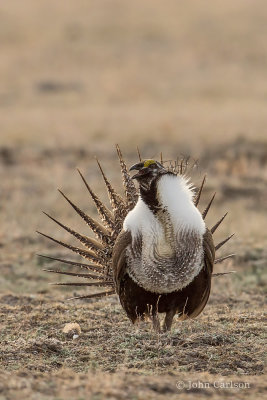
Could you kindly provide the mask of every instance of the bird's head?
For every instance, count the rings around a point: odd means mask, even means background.
[[[168,171],[164,168],[162,164],[157,161],[150,159],[148,159],[133,165],[130,169],[130,171],[135,170],[139,171],[134,175],[133,174],[132,179],[136,179],[140,185],[141,186],[145,186],[149,187],[152,181],[156,180],[159,177],[164,174],[168,173]]]

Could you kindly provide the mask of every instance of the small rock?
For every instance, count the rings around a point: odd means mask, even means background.
[[[64,332],[68,338],[70,338],[74,339],[78,338],[81,333],[81,329],[79,324],[77,323],[68,323],[64,326],[63,330],[63,334]]]

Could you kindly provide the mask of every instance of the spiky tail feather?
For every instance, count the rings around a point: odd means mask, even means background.
[[[49,218],[81,242],[86,249],[79,248],[66,243],[40,232],[39,233],[45,237],[68,249],[90,261],[90,264],[53,257],[40,255],[42,257],[71,266],[89,270],[91,273],[79,273],[50,269],[45,270],[49,272],[69,276],[75,276],[92,281],[86,282],[54,283],[55,285],[74,286],[107,287],[111,288],[104,291],[91,294],[74,297],[70,299],[93,299],[100,298],[115,294],[115,288],[111,271],[111,264],[112,250],[116,239],[122,228],[124,219],[128,212],[135,206],[138,197],[136,189],[132,181],[120,149],[116,144],[117,153],[120,165],[124,192],[124,198],[114,189],[103,170],[98,160],[97,162],[106,187],[110,203],[111,210],[107,207],[103,203],[88,184],[82,173],[78,169],[78,172],[90,195],[95,205],[102,223],[98,222],[85,213],[66,196],[63,192],[58,190],[77,213],[91,229],[96,237],[95,239],[80,234],[51,216],[45,213]],[[168,161],[168,169],[178,175],[184,174],[189,165],[188,158],[179,160]],[[195,197],[194,203],[198,208],[206,179],[206,174]],[[202,213],[203,219],[205,219],[213,202],[216,193],[215,192],[210,201]],[[228,213],[218,220],[210,230],[213,235]],[[227,259],[235,255],[231,254],[215,259],[214,264],[220,263]],[[231,235],[214,247],[217,252],[233,235]],[[223,272],[214,274],[211,276],[220,276],[228,273]],[[138,147],[137,150],[138,156],[140,161],[142,160]],[[165,162],[161,153],[160,158],[163,165]]]

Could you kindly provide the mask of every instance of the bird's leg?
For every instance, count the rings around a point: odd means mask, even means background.
[[[166,313],[166,314],[163,325],[163,329],[165,332],[170,330],[172,325],[173,318],[176,313],[176,310],[173,309],[167,312]]]
[[[157,312],[152,314],[152,321],[153,327],[155,332],[160,333],[161,331],[160,322],[159,317]]]
[[[134,322],[137,331],[144,330],[145,326],[146,326],[145,319],[141,317],[143,316],[140,316],[136,319],[135,324]]]

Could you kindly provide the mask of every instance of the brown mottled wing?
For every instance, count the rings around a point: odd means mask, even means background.
[[[203,245],[204,249],[204,265],[202,270],[192,283],[197,286],[195,288],[195,293],[197,293],[198,289],[202,292],[201,297],[198,301],[198,305],[191,312],[187,313],[190,318],[194,318],[200,314],[204,308],[209,298],[211,286],[211,279],[213,270],[213,266],[215,257],[215,248],[211,232],[207,229],[204,235]]]
[[[113,275],[115,283],[116,292],[119,293],[120,283],[121,280],[124,275],[126,267],[126,251],[127,247],[132,241],[131,232],[121,231],[117,238],[113,249],[112,260]]]

